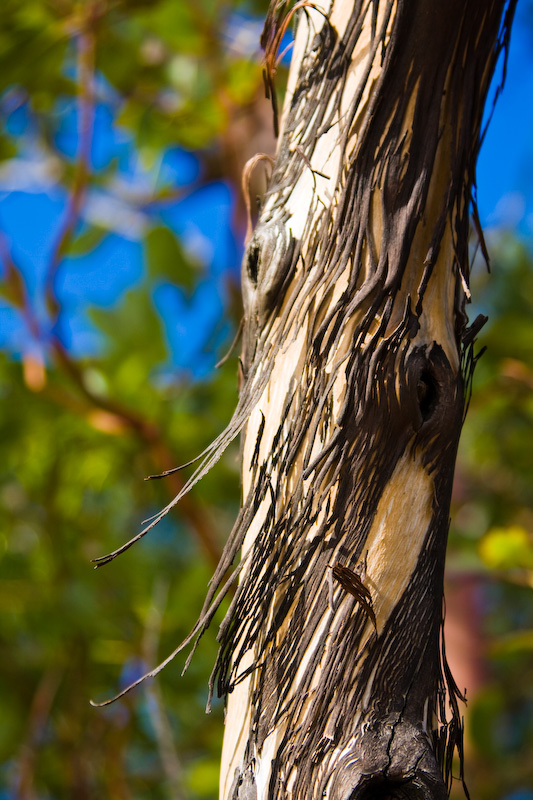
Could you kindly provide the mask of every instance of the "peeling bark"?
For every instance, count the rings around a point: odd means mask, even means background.
[[[247,246],[242,269],[244,309],[241,393],[231,423],[197,460],[200,464],[174,500],[129,543],[96,563],[106,563],[147,533],[218,460],[229,443],[242,431],[242,508],[214,575],[199,620],[190,635],[163,663],[122,691],[118,697],[155,674],[191,642],[194,650],[232,584],[239,582],[218,634],[220,646],[209,689],[228,699],[221,773],[220,800],[387,800],[445,800],[451,788],[453,755],[457,750],[462,778],[462,723],[458,702],[461,698],[447,665],[443,636],[443,578],[454,464],[475,362],[473,347],[484,317],[468,325],[465,307],[470,297],[468,243],[476,160],[486,95],[499,55],[506,50],[516,0],[315,0],[299,0],[300,18],[276,157],[260,217]],[[291,14],[289,0],[272,0],[263,41],[268,44],[266,86],[272,95],[276,45]]]
[[[467,328],[469,215],[484,102],[498,55],[506,41],[514,7],[499,0],[334,2],[301,10],[277,156],[259,221],[246,250],[242,275],[245,312],[241,411],[248,415],[243,440],[243,508],[215,581],[243,547],[238,588],[219,632],[220,651],[214,674],[219,694],[228,696],[221,788],[222,800],[266,798],[447,798],[454,750],[462,754],[462,728],[456,687],[447,668],[442,640],[443,573],[454,462],[474,360],[472,349],[479,322]],[[287,3],[272,6],[268,24],[275,26]]]
[[[384,798],[441,800],[449,795],[453,754],[457,750],[462,770],[462,724],[458,703],[461,697],[447,666],[443,637],[443,574],[455,456],[475,362],[472,348],[483,317],[468,327],[465,305],[469,298],[468,232],[476,163],[485,98],[499,54],[506,49],[516,0],[366,0],[322,0],[323,6],[301,0],[299,25],[277,153],[262,212],[243,259],[243,381],[238,406],[227,429],[200,455],[197,469],[172,502],[126,545],[96,563],[106,563],[146,534],[218,460],[229,443],[242,431],[243,500],[240,514],[213,577],[200,618],[188,638],[160,665],[121,692],[118,698],[160,670],[192,641],[193,651],[235,579],[239,583],[218,635],[220,647],[209,689],[228,696],[220,800],[366,800]],[[263,40],[274,49],[291,13],[289,0],[273,0]],[[272,95],[275,52],[268,52],[266,86]]]

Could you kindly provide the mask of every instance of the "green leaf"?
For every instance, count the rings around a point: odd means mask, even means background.
[[[145,254],[148,272],[149,276],[154,279],[164,278],[178,285],[188,293],[192,292],[196,284],[198,275],[198,266],[193,264],[191,260],[185,253],[178,239],[168,227],[160,226],[151,229],[145,238]]]
[[[66,254],[71,257],[79,257],[84,256],[93,251],[103,240],[109,231],[99,226],[95,226],[91,225],[74,239],[71,243]]]
[[[490,568],[501,569],[522,568],[533,569],[533,543],[531,537],[525,529],[519,526],[512,526],[505,528],[494,528],[488,531],[480,542],[479,547],[481,558]]]
[[[0,161],[7,160],[15,156],[17,152],[17,148],[13,140],[4,135],[0,132]]]
[[[530,629],[513,632],[496,640],[491,646],[491,654],[495,657],[505,657],[523,653],[528,654],[533,653],[533,630]]]
[[[109,348],[107,370],[108,379],[113,390],[117,390],[117,378],[128,375],[128,379],[121,388],[125,391],[136,391],[143,383],[147,386],[150,369],[166,359],[167,352],[163,337],[162,323],[154,308],[146,284],[126,292],[119,303],[111,309],[91,308],[90,316],[98,327],[107,337]],[[131,361],[139,362],[135,369],[131,369]]]
[[[190,772],[188,781],[190,790],[201,797],[212,797],[216,795],[218,789],[220,768],[218,762],[213,760],[203,760],[196,762]]]

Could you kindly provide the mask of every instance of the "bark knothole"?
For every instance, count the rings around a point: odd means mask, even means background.
[[[439,398],[439,389],[438,384],[434,376],[429,369],[424,369],[419,377],[417,385],[417,391],[419,410],[424,423],[431,418],[438,404]]]
[[[219,634],[220,648],[211,683],[228,694],[220,800],[446,800],[451,787],[453,753],[457,751],[462,770],[463,732],[458,693],[446,661],[443,640],[443,578],[455,457],[475,360],[471,348],[483,318],[466,329],[465,305],[469,297],[469,205],[486,95],[499,54],[506,45],[515,0],[451,0],[446,5],[424,0],[389,0],[355,3],[340,0],[291,4],[271,0],[265,41],[274,43],[293,8],[301,9],[274,166],[255,233],[251,236],[242,266],[244,310],[243,359],[246,376],[234,425],[243,430],[243,505],[217,575],[218,585],[241,548],[243,553],[237,588]],[[357,569],[365,552],[366,575]]]
[[[261,252],[260,243],[256,240],[252,240],[249,245],[246,253],[245,266],[247,274],[251,284],[255,288],[257,287]]]
[[[272,222],[268,225],[259,225],[250,240],[245,252],[241,271],[245,312],[255,314],[262,329],[283,294],[283,290],[293,274],[299,251],[296,240],[284,226]]]
[[[442,347],[434,341],[433,345],[416,347],[413,351],[407,365],[407,377],[414,417],[413,428],[418,433],[435,426],[440,428],[448,426],[453,418],[454,423],[458,413],[462,413],[463,401],[462,383],[460,377],[452,367]]]

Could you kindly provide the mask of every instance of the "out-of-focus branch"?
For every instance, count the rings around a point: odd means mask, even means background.
[[[72,359],[60,341],[56,337],[52,341],[52,351],[59,366],[68,374],[79,390],[92,406],[114,416],[120,426],[129,429],[139,437],[146,447],[156,470],[163,472],[176,466],[176,460],[162,433],[156,424],[145,419],[134,411],[119,403],[95,393],[87,387],[82,368]],[[211,563],[216,567],[220,556],[220,548],[214,535],[211,523],[197,502],[188,494],[180,500],[180,510],[183,517],[189,524],[201,547]],[[177,472],[167,478],[170,494],[174,497],[181,491],[185,482]]]
[[[29,300],[27,288],[23,273],[13,260],[8,242],[2,229],[0,227],[0,259],[4,268],[3,284],[1,293],[10,304],[19,310],[22,315],[30,333],[33,339],[37,341],[41,340],[41,332],[39,324]]]
[[[245,164],[259,152],[273,155],[276,148],[276,140],[273,134],[271,121],[272,115],[271,108],[264,95],[264,86],[259,63],[257,65],[257,93],[244,107],[234,98],[228,88],[231,82],[229,78],[232,66],[223,47],[220,31],[225,26],[228,4],[220,3],[215,5],[215,13],[206,15],[200,5],[193,0],[185,0],[196,28],[202,33],[207,44],[202,60],[203,67],[208,71],[212,87],[212,94],[217,100],[226,117],[227,122],[225,129],[221,131],[219,140],[222,157],[218,160],[224,164],[224,176],[236,186],[241,185],[243,171]],[[234,213],[234,220],[239,229],[245,230],[248,216],[244,196],[237,192]]]
[[[20,311],[32,339],[41,346],[47,346],[58,367],[68,375],[77,390],[95,410],[104,412],[99,421],[106,415],[109,430],[125,429],[131,431],[142,441],[153,464],[155,472],[162,472],[175,466],[176,460],[160,429],[153,423],[119,402],[108,399],[90,390],[86,384],[83,368],[73,360],[58,337],[50,333],[61,309],[56,290],[57,272],[74,235],[86,195],[91,173],[90,157],[94,123],[96,31],[99,19],[105,11],[105,3],[93,1],[80,4],[79,15],[72,23],[70,32],[77,44],[78,96],[78,149],[73,182],[64,217],[53,247],[46,274],[44,292],[51,325],[47,332],[37,316],[30,300],[23,272],[13,259],[8,243],[0,232],[0,258],[4,265],[3,293],[7,300]],[[210,520],[194,498],[187,494],[180,503],[180,512],[212,565],[218,564],[220,551]],[[23,357],[26,384],[33,390],[41,391],[47,383],[43,356],[27,353]],[[185,481],[176,472],[168,480],[167,485],[172,498],[182,490]],[[66,405],[76,406],[75,402]]]
[[[157,425],[121,403],[102,396],[90,390],[86,383],[82,367],[74,361],[62,343],[55,335],[49,339],[50,351],[57,365],[69,378],[90,406],[109,415],[108,421],[116,423],[113,429],[125,429],[134,433],[145,445],[154,467],[154,472],[161,473],[176,466],[176,458]],[[22,271],[14,262],[4,237],[0,230],[0,257],[4,265],[4,295],[22,314],[35,341],[41,343],[46,339],[30,304]],[[220,555],[220,548],[215,538],[211,522],[198,504],[190,495],[186,495],[180,502],[181,513],[211,564],[217,566]],[[167,478],[166,484],[172,497],[176,496],[184,486],[184,481],[177,472]],[[80,409],[75,402],[70,402],[53,392],[51,399],[75,411]],[[45,383],[44,378],[35,385],[30,382],[28,388],[42,390]],[[24,356],[25,378],[29,377]]]
[[[19,311],[26,325],[32,339],[37,345],[37,351],[29,350],[23,353],[22,360],[24,371],[24,379],[27,386],[35,391],[40,391],[46,383],[46,376],[43,357],[40,351],[42,342],[44,337],[39,321],[30,301],[26,281],[22,271],[15,263],[12,257],[9,246],[4,233],[0,227],[0,260],[4,268],[4,274],[0,289],[0,294],[14,307]]]
[[[35,692],[30,708],[26,736],[22,745],[18,761],[18,770],[17,783],[13,796],[18,800],[34,800],[36,794],[34,790],[33,779],[38,752],[43,743],[44,735],[54,700],[62,678],[62,671],[54,666],[43,674]]]
[[[155,735],[168,786],[168,796],[174,800],[185,800],[186,796],[183,778],[183,769],[174,744],[174,738],[165,708],[159,684],[154,679],[144,682],[144,689],[147,700],[148,711]],[[163,612],[166,605],[168,590],[167,582],[156,578],[153,593],[152,603],[147,615],[142,647],[143,660],[148,664],[155,664],[157,660]]]
[[[176,466],[176,459],[162,432],[155,423],[147,420],[135,411],[120,403],[93,392],[86,384],[83,368],[73,360],[63,344],[55,335],[49,338],[50,351],[57,365],[69,378],[91,407],[109,415],[108,422],[116,422],[114,429],[125,429],[134,433],[144,444],[154,466],[154,472],[161,473]],[[45,338],[29,301],[22,272],[13,259],[4,238],[0,234],[0,253],[6,272],[5,285],[8,290],[8,298],[21,311],[36,342],[43,342]],[[216,540],[211,522],[197,502],[190,495],[186,495],[180,502],[181,513],[211,564],[217,566],[220,555],[220,548]],[[179,473],[174,473],[166,481],[171,497],[175,497],[185,485]],[[65,403],[55,393],[52,399],[76,411],[76,403]],[[29,388],[41,390],[44,386],[44,380],[37,386],[29,384]]]
[[[48,310],[53,320],[59,315],[60,309],[55,290],[55,281],[58,269],[70,243],[85,199],[90,171],[90,158],[94,124],[96,24],[100,15],[96,3],[81,4],[81,17],[76,37],[77,50],[78,92],[78,148],[72,189],[69,196],[63,221],[56,239],[49,262],[45,282],[45,297]]]

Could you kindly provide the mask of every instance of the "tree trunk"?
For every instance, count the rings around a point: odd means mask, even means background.
[[[462,754],[462,725],[457,699],[460,695],[447,668],[443,642],[443,576],[454,462],[474,363],[473,342],[482,319],[468,327],[464,304],[469,300],[469,219],[484,102],[498,56],[506,44],[514,5],[503,0],[331,0],[319,0],[301,10],[276,160],[261,214],[243,260],[244,325],[243,384],[231,435],[245,424],[242,450],[243,506],[214,583],[243,547],[238,588],[219,632],[221,647],[215,671],[219,693],[228,695],[221,782],[221,800],[405,798],[447,798],[454,750]],[[288,19],[288,3],[272,3],[264,36],[267,47],[267,86],[272,84],[278,33]]]

